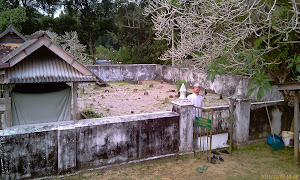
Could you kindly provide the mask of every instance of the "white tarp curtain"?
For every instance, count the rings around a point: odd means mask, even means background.
[[[12,92],[11,98],[12,108],[12,124],[14,125],[33,124],[38,123],[53,122],[71,120],[71,98],[72,100],[71,92],[71,88],[69,87],[63,90],[47,93],[24,93]]]

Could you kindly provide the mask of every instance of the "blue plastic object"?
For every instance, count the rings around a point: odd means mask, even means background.
[[[274,134],[275,141],[279,143],[283,148],[284,144],[284,143],[282,139],[276,135]],[[270,134],[267,139],[267,143],[270,145],[272,145],[274,141],[273,136],[274,135]]]

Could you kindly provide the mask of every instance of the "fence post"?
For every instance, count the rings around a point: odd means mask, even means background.
[[[188,152],[192,152],[193,148],[192,146],[193,140],[193,128],[192,117],[193,113],[192,112],[193,108],[193,104],[186,98],[186,90],[184,84],[183,84],[180,90],[180,98],[173,101],[172,102],[172,110],[173,112],[177,112],[180,116],[179,121],[180,139],[179,152],[181,153]]]
[[[247,97],[242,91],[243,87],[241,81],[238,86],[237,94],[229,98],[231,102],[231,106],[235,106],[231,109],[235,109],[233,111],[233,136],[232,138],[234,142],[238,145],[247,143],[249,139],[250,117],[251,104],[249,99]]]

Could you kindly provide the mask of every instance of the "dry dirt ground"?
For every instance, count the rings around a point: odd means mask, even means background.
[[[84,172],[77,175],[72,175],[61,179],[80,180],[96,180],[100,179],[107,180],[128,180],[126,179],[138,180],[143,179],[148,180],[157,180],[161,179],[166,180],[192,180],[196,179],[205,180],[228,180],[255,179],[300,179],[300,167],[293,164],[293,148],[287,147],[281,150],[275,151],[271,151],[270,146],[265,143],[253,145],[248,147],[234,151],[232,156],[227,154],[221,154],[224,162],[217,160],[217,164],[211,164],[202,159],[194,158],[194,155],[185,155],[160,159],[113,167],[97,170]],[[202,173],[200,173],[195,169],[198,167],[203,167],[205,164],[209,168]]]
[[[140,81],[139,84],[132,84],[124,82],[108,82],[109,86],[107,87],[99,87],[89,83],[85,84],[81,84],[79,87],[79,94],[78,103],[79,111],[83,111],[89,109],[97,113],[102,113],[105,117],[125,115],[132,114],[147,113],[161,111],[171,111],[172,107],[171,102],[172,101],[178,98],[176,86],[165,82],[155,81]],[[205,95],[203,89],[201,89],[200,93],[204,98],[204,106],[207,107],[213,106],[228,105],[228,100],[226,96],[221,99],[219,94],[209,93]],[[188,92],[193,93],[192,89],[188,89]]]

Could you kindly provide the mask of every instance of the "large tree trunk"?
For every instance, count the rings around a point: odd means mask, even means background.
[[[290,70],[286,68],[288,67],[285,65],[284,67],[282,64],[281,69],[282,74],[281,72],[281,74],[276,76],[276,74],[274,73],[272,73],[274,78],[275,75],[277,81],[279,82],[277,83],[283,84],[291,81],[290,72]],[[289,106],[293,106],[294,102],[294,97],[295,95],[293,91],[289,91],[285,90],[280,92],[282,93],[282,94],[284,98],[285,103],[287,101]]]
[[[91,31],[89,31],[89,38],[88,42],[87,42],[90,53],[93,58],[93,63],[95,64],[96,63],[94,55],[93,46],[93,40],[92,35],[93,35]]]

